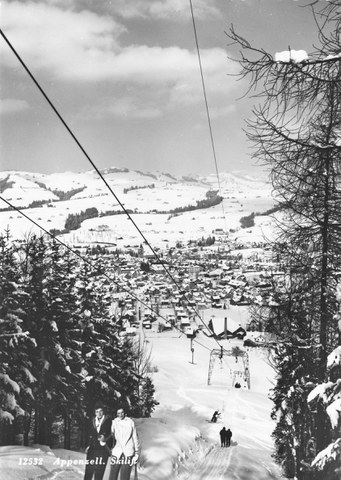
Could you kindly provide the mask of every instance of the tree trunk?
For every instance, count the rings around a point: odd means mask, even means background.
[[[323,223],[321,231],[322,241],[322,247],[321,251],[322,255],[321,268],[321,279],[320,283],[321,285],[320,308],[320,367],[320,380],[324,379],[327,357],[327,331],[328,313],[327,298],[328,276],[328,266],[329,244],[329,210],[330,190],[329,186],[330,166],[330,159],[328,153],[326,157],[325,167],[326,171],[325,180],[323,209],[324,207]]]
[[[29,444],[29,434],[31,426],[32,418],[32,408],[30,408],[28,414],[25,419],[24,424],[24,446],[28,446]]]
[[[66,411],[64,415],[64,448],[66,449],[70,449],[71,447],[71,422],[69,418],[68,412]]]

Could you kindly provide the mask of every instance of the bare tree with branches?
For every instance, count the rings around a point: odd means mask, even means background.
[[[280,298],[279,314],[282,336],[276,359],[278,378],[272,397],[274,402],[273,417],[278,421],[274,435],[277,460],[282,463],[286,475],[299,479],[322,479],[324,474],[311,467],[311,444],[317,452],[329,445],[331,437],[330,421],[319,403],[314,413],[307,407],[306,397],[313,386],[326,379],[326,362],[328,353],[333,350],[338,339],[335,317],[338,308],[335,296],[338,275],[341,270],[341,103],[341,40],[340,36],[341,0],[332,0],[320,11],[315,11],[316,5],[310,6],[318,28],[319,45],[310,53],[291,50],[274,55],[254,47],[232,28],[227,35],[240,51],[239,63],[241,67],[240,77],[249,81],[248,95],[252,94],[259,103],[254,107],[252,117],[247,123],[246,132],[254,147],[254,158],[268,166],[276,200],[282,209],[277,218],[277,243],[273,246],[286,268],[287,288]]]

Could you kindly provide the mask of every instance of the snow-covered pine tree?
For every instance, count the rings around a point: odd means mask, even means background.
[[[61,414],[65,425],[65,446],[68,446],[68,420],[71,416],[70,409],[77,409],[77,404],[82,386],[79,376],[73,371],[77,362],[77,345],[74,340],[80,335],[80,329],[77,325],[78,319],[73,291],[74,280],[68,255],[61,251],[59,246],[43,237],[31,236],[23,247],[23,257],[22,264],[28,296],[25,307],[27,314],[27,327],[38,344],[32,359],[34,376],[38,379],[34,386],[33,393],[35,401],[32,416],[34,423],[34,443],[51,444],[52,425],[56,416]]]
[[[325,409],[330,421],[330,425],[332,430],[331,441],[325,448],[317,453],[311,464],[312,469],[321,473],[320,478],[331,480],[339,480],[341,473],[341,346],[339,346],[329,354],[327,362],[328,379],[326,382],[319,384],[312,390],[308,396],[308,402],[312,404],[316,403],[320,405]]]
[[[77,302],[79,314],[83,316],[82,356],[84,381],[86,389],[84,399],[86,413],[92,415],[94,403],[99,400],[103,401],[113,413],[119,403],[129,406],[136,402],[137,376],[134,370],[134,354],[130,342],[121,338],[119,334],[119,328],[116,322],[116,318],[110,315],[110,306],[112,285],[108,284],[108,279],[102,275],[102,269],[100,263],[103,259],[96,258],[96,266],[92,267],[88,264],[82,264],[77,286]]]
[[[54,240],[47,242],[49,247],[47,253],[48,258],[44,289],[47,301],[46,319],[53,331],[54,343],[54,351],[50,357],[53,361],[50,368],[52,374],[53,397],[49,403],[49,423],[54,421],[57,416],[62,419],[64,426],[64,448],[70,448],[70,423],[82,408],[81,397],[83,386],[79,374],[81,367],[81,358],[79,354],[79,343],[81,339],[80,317],[77,312],[75,290],[76,274],[75,272],[77,261],[68,250]]]
[[[326,381],[315,386],[308,396],[308,402],[316,408],[318,404],[325,410],[328,415],[332,432],[331,441],[325,448],[317,453],[311,464],[312,468],[322,473],[323,478],[330,480],[336,480],[340,478],[341,474],[341,344],[328,355],[327,362],[327,377]],[[341,304],[341,284],[338,284],[336,297],[340,306]],[[339,340],[341,340],[341,305],[340,310],[338,314]]]
[[[35,349],[35,342],[26,329],[24,304],[25,300],[25,293],[22,288],[21,281],[15,258],[15,249],[9,239],[9,233],[4,236],[0,236],[0,433],[0,445],[23,440],[14,438],[17,434],[23,435],[25,418],[33,400],[31,387],[35,380],[32,370],[32,353]]]
[[[0,413],[2,426],[13,424],[10,428],[1,428],[3,443],[12,443],[14,432],[24,433],[25,444],[32,440],[36,443],[51,444],[51,433],[55,420],[62,420],[63,426],[64,446],[68,449],[71,445],[71,433],[83,429],[85,413],[92,414],[94,405],[98,399],[105,402],[112,411],[121,403],[132,410],[139,405],[139,376],[135,365],[136,356],[130,340],[120,338],[120,328],[110,310],[113,288],[107,277],[103,275],[103,267],[96,258],[93,268],[89,262],[81,264],[56,242],[46,238],[32,235],[16,250],[6,238],[0,238],[0,259],[1,263],[0,278],[0,361]],[[74,445],[78,447],[82,442],[73,436]],[[154,388],[148,388],[148,398],[152,397]]]
[[[151,378],[149,375],[146,375],[141,382],[138,403],[138,408],[136,414],[136,416],[146,417],[150,417],[155,408],[159,402],[155,400],[155,388]]]
[[[129,342],[134,356],[134,370],[137,375],[137,379],[135,399],[134,403],[130,411],[133,416],[140,417],[149,417],[158,403],[154,398],[155,390],[150,373],[151,371],[151,357],[152,353],[150,345],[146,341],[141,335],[139,335]]]
[[[273,433],[276,449],[274,457],[278,463],[282,465],[284,473],[288,478],[298,478],[302,473],[300,469],[301,462],[305,460],[307,455],[306,448],[308,441],[314,434],[314,418],[306,403],[306,398],[309,391],[309,377],[315,375],[314,368],[314,349],[310,348],[307,343],[297,338],[289,337],[278,346],[274,360],[274,365],[278,374],[276,383],[271,395],[274,405],[272,411],[272,418],[278,422]]]
[[[41,331],[45,316],[46,305],[46,301],[43,294],[44,285],[46,246],[43,237],[38,237],[34,234],[26,238],[19,251],[19,264],[27,296],[25,305],[27,328],[33,338],[35,338],[37,343],[37,349],[31,356],[32,364],[33,374],[37,381],[32,392],[32,396],[34,400],[29,412],[29,416],[25,430],[25,438],[30,440],[31,431],[34,430],[34,442],[39,442],[46,439],[44,434],[42,439],[39,431],[38,424],[40,416],[40,404],[39,395],[40,387],[42,380],[41,371],[47,364],[42,358],[41,348],[43,348],[41,340]],[[41,422],[43,429],[43,419]]]

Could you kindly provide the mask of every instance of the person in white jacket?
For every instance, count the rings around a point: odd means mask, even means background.
[[[123,408],[119,408],[117,411],[117,417],[112,422],[111,430],[114,442],[114,446],[112,450],[111,464],[109,480],[117,480],[119,472],[121,472],[120,480],[129,480],[131,471],[132,465],[137,463],[139,454],[139,443],[136,429],[134,421],[131,418],[127,417]]]

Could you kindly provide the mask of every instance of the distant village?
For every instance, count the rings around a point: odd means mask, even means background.
[[[104,280],[106,295],[110,303],[110,313],[115,316],[121,327],[121,335],[137,336],[139,328],[159,333],[168,330],[177,330],[192,338],[199,331],[206,335],[219,339],[226,338],[245,338],[248,332],[260,332],[264,329],[260,318],[250,316],[249,306],[268,308],[274,308],[278,305],[274,296],[274,285],[279,286],[284,280],[284,276],[273,256],[271,249],[266,243],[251,243],[243,244],[230,240],[222,229],[213,230],[212,236],[185,244],[180,241],[172,248],[155,248],[153,253],[147,245],[120,250],[114,247],[96,245],[92,246],[76,245],[74,247],[101,258],[101,262],[107,274],[113,276],[115,283],[110,285],[109,279]],[[265,334],[256,336],[256,341],[264,341]]]

